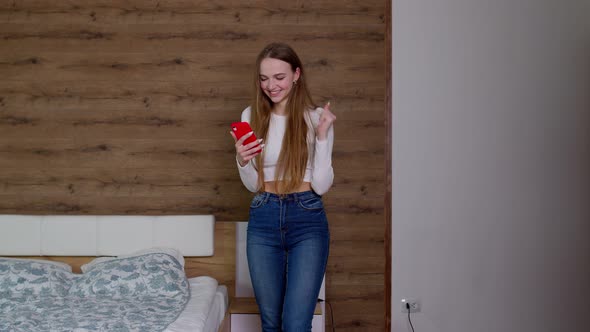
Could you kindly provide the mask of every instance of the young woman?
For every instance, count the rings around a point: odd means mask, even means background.
[[[292,48],[283,43],[273,43],[263,48],[256,61],[255,91],[252,105],[242,112],[242,120],[251,124],[253,132],[239,139],[231,132],[235,140],[236,156],[240,177],[247,189],[257,193],[251,202],[247,235],[247,254],[251,279],[260,313],[264,332],[279,331],[290,332],[311,331],[311,321],[326,267],[329,247],[329,231],[321,197],[331,187],[334,175],[331,160],[333,141],[333,123],[336,118],[331,112],[329,103],[323,108],[316,107],[311,99],[301,61]],[[244,145],[244,141],[255,132],[257,141]]]

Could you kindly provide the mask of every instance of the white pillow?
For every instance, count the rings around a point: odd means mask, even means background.
[[[184,269],[185,261],[183,256],[179,250],[173,248],[155,247],[153,248],[143,249],[130,254],[115,256],[117,257],[108,256],[110,257],[99,257],[95,259],[88,263],[82,265],[81,268],[82,273],[86,273],[86,271],[96,264],[116,259],[133,257],[153,253],[164,253],[169,255],[175,258],[180,264]]]

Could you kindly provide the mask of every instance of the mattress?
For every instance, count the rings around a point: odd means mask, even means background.
[[[228,297],[227,288],[222,285],[218,285],[215,279],[208,277],[196,277],[188,279],[191,291],[191,297],[185,308],[174,322],[168,326],[165,332],[217,332],[227,310],[228,304]]]

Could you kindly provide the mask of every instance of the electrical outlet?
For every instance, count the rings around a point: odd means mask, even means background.
[[[415,313],[420,312],[421,306],[420,307],[420,302],[418,300],[410,299],[403,299],[401,300],[402,304],[402,313],[408,313],[408,304],[409,306],[409,312],[411,313]]]

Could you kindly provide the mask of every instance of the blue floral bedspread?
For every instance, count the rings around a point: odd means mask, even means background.
[[[183,268],[175,258],[163,253],[153,253],[145,255],[115,259],[93,265],[80,275],[71,273],[68,268],[49,262],[19,260],[0,258],[0,331],[28,332],[39,331],[107,331],[111,332],[136,331],[162,331],[177,318],[190,298],[190,290]]]

